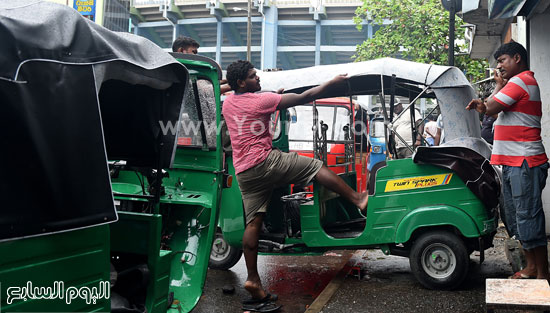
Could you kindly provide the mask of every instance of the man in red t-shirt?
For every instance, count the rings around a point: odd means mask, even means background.
[[[237,61],[228,66],[226,77],[235,93],[226,97],[222,111],[228,127],[233,151],[233,161],[237,179],[242,195],[246,217],[246,226],[243,238],[243,247],[248,274],[244,287],[254,299],[268,301],[270,296],[263,289],[257,269],[258,240],[264,217],[274,188],[291,184],[305,184],[315,178],[318,182],[341,195],[362,210],[366,209],[368,198],[366,193],[357,193],[333,172],[324,166],[320,160],[304,157],[294,153],[286,153],[272,149],[272,137],[270,131],[270,117],[273,112],[294,106],[308,103],[316,99],[324,98],[330,88],[343,87],[349,77],[340,74],[330,81],[299,94],[257,93],[261,89],[260,82],[253,65],[247,61]]]
[[[493,55],[497,61],[497,68],[494,74],[496,85],[495,89],[485,104],[479,99],[472,100],[465,109],[475,109],[479,112],[497,118],[494,124],[494,134],[491,164],[503,166],[503,188],[504,218],[511,236],[521,241],[527,261],[527,267],[509,278],[528,278],[549,279],[545,219],[542,203],[541,194],[546,182],[549,165],[540,134],[541,130],[542,106],[539,88],[533,72],[528,70],[527,52],[523,46],[514,42],[502,45]]]

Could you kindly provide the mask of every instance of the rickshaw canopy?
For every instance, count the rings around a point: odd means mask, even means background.
[[[479,120],[476,112],[464,110],[466,106],[475,96],[474,89],[461,71],[455,67],[420,63],[391,58],[383,58],[369,61],[330,65],[324,65],[286,71],[264,72],[258,72],[263,91],[270,91],[284,88],[285,92],[294,92],[299,93],[328,81],[338,74],[347,74],[349,78],[348,88],[334,89],[326,96],[331,97],[350,95],[377,95],[382,92],[386,95],[390,95],[390,84],[392,75],[396,75],[396,82],[395,95],[406,97],[412,100],[418,96],[437,99],[444,124],[446,142],[452,142],[456,145],[473,148],[487,158],[490,154],[490,149],[480,138]]]
[[[491,151],[490,145],[481,138],[478,112],[465,110],[466,105],[476,96],[474,90],[462,71],[455,67],[420,63],[391,58],[382,58],[375,60],[343,64],[317,66],[294,70],[274,72],[258,72],[263,91],[285,88],[285,92],[299,93],[328,81],[338,74],[347,74],[349,79],[348,88],[332,89],[326,97],[350,95],[390,95],[391,77],[396,75],[395,95],[406,97],[412,100],[418,97],[436,98],[440,108],[445,136],[445,143],[439,147],[419,147],[412,159],[418,163],[427,163],[455,170],[473,192],[490,208],[495,207],[498,201],[499,180],[489,162]]]
[[[163,129],[168,123],[178,125],[184,92],[188,79],[188,70],[171,56],[145,38],[125,33],[112,32],[83,17],[70,7],[45,1],[16,0],[0,2],[0,95],[4,152],[0,157],[0,162],[3,166],[0,194],[4,203],[0,216],[0,240],[38,235],[86,227],[116,220],[107,160],[124,160],[130,164],[145,167],[169,167],[173,160],[177,134]]]

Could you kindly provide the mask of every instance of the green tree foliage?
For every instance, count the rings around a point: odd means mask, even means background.
[[[354,20],[359,30],[363,27],[362,23],[365,19],[381,26],[384,20],[390,20],[391,24],[385,25],[370,39],[357,46],[355,61],[362,61],[385,57],[397,57],[418,62],[442,65],[448,64],[448,30],[449,12],[442,7],[440,0],[363,0],[363,5],[356,9]],[[457,55],[455,59],[455,65],[464,71],[469,80],[474,82],[484,78],[486,74],[486,69],[489,65],[486,59],[473,60],[467,55]],[[455,29],[455,55],[465,48],[458,45],[459,40],[464,39],[464,28],[460,27],[464,23],[460,17],[456,16]]]

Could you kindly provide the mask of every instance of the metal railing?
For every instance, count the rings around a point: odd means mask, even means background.
[[[133,6],[141,6],[154,5],[158,5],[165,4],[166,2],[166,0],[133,0],[132,3]]]
[[[301,7],[306,6],[317,7],[321,6],[348,5],[354,5],[358,6],[362,5],[362,1],[358,0],[273,0],[271,4],[285,6],[290,6],[295,5]],[[167,0],[133,0],[133,6],[141,6],[158,5],[166,3]],[[192,4],[203,3],[205,4],[211,0],[173,0],[176,5],[183,4]],[[247,0],[229,0],[225,1],[223,0],[220,2],[227,3],[247,3]],[[171,0],[167,1],[171,3]]]

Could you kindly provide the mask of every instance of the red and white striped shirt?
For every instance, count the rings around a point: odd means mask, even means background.
[[[540,134],[541,130],[542,106],[539,88],[533,72],[529,71],[524,71],[510,79],[506,85],[494,96],[495,100],[504,106],[503,111],[499,113],[498,117],[494,125],[494,140],[491,164],[520,167],[525,159],[530,167],[534,167],[543,164],[548,161]]]
[[[270,132],[270,122],[271,114],[276,111],[278,105],[281,99],[281,94],[266,92],[264,93],[254,93],[234,94],[228,95],[224,101],[222,111],[229,131],[233,153],[233,162],[236,174],[240,173],[264,161],[272,150],[272,135]]]

